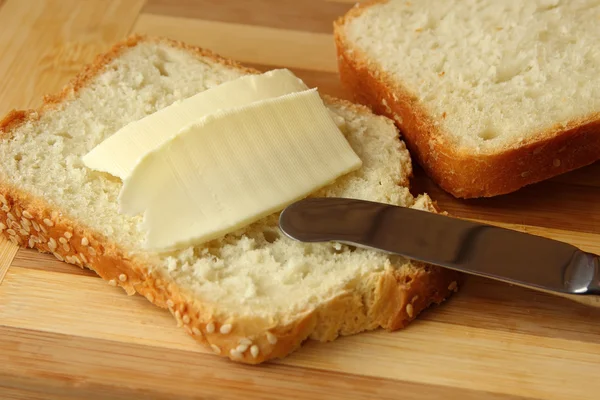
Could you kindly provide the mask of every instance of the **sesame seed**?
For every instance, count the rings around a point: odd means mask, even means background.
[[[10,220],[16,220],[15,216],[12,213],[8,212],[7,214],[7,218]]]
[[[7,232],[9,235],[13,236],[17,235],[16,234],[15,230],[11,229],[8,229]]]
[[[79,253],[79,256],[83,262],[83,263],[87,263],[88,262],[86,257],[83,253]]]
[[[176,319],[178,320],[181,319],[181,314],[179,310],[176,310],[174,314]]]
[[[236,349],[232,349],[231,351],[230,349],[230,355],[234,358],[242,358],[242,353],[240,352]]]
[[[251,340],[247,338],[243,338],[239,340],[239,344],[248,346],[252,345],[252,340]]]
[[[29,232],[28,231],[24,229],[20,229],[19,232],[22,236],[28,236],[29,234]]]
[[[21,224],[25,229],[25,227],[29,227],[31,226],[31,222],[27,218],[23,217],[21,219]]]
[[[232,325],[230,324],[225,324],[220,327],[219,332],[222,334],[228,334],[230,333],[232,329]]]
[[[127,281],[127,277],[128,278],[126,274],[120,274],[119,277],[118,277],[121,282],[123,282]]]
[[[70,251],[70,247],[68,243],[64,243],[66,244],[62,244],[64,245],[62,246],[65,251],[68,252]]]
[[[19,243],[20,237],[16,236],[10,236],[9,239],[13,244],[18,245],[19,245]]]
[[[166,302],[166,303],[169,308],[173,308],[174,306],[174,302],[170,299],[169,298]]]
[[[48,233],[47,230],[44,225],[40,225],[40,228],[43,233],[46,234]]]
[[[48,246],[51,251],[53,251],[57,248],[57,244],[54,238],[50,238],[48,242]]]
[[[211,349],[212,349],[214,353],[219,354],[221,354],[221,350],[217,345],[213,344],[211,344]]]
[[[194,335],[193,334],[189,326],[185,325],[184,324],[184,328],[186,332],[190,335]]]
[[[68,242],[66,238],[62,237],[61,236],[58,240],[59,242],[63,244],[67,244]]]
[[[21,226],[14,220],[10,220],[9,225],[9,227],[15,230],[17,230],[21,229]]]
[[[154,302],[154,295],[152,293],[148,293],[146,296],[146,298],[149,300],[147,301]]]
[[[196,327],[193,327],[192,330],[193,334],[196,335],[201,335],[201,331]]]
[[[0,232],[4,231],[7,227],[6,226],[6,225],[0,222]]]
[[[34,240],[34,237],[36,236],[31,236],[29,239],[28,244],[30,248],[33,248],[35,246],[36,240]]]
[[[71,256],[67,256],[66,255],[65,260],[67,263],[71,263],[72,265],[73,261],[72,263],[72,258]]]
[[[67,232],[64,233],[65,238],[70,239],[71,239],[73,235],[72,234],[72,233],[67,231]]]
[[[31,222],[34,229],[35,230],[38,232],[40,231],[40,227],[38,223],[37,222],[32,220]]]
[[[450,283],[448,287],[448,290],[452,291],[456,291],[457,287],[457,283],[458,282],[454,281]]]
[[[53,254],[58,260],[63,261],[64,261],[64,258],[59,254],[55,252],[53,252]]]
[[[412,298],[411,303],[417,302],[416,301],[418,300],[419,296],[420,295],[416,295]]]
[[[57,211],[52,211],[51,213],[51,217],[54,219],[58,218],[58,214],[59,215]]]
[[[21,210],[19,208],[15,208],[14,210],[16,215],[20,218],[22,214],[21,215]]]
[[[257,345],[252,345],[250,348],[250,352],[253,358],[255,358],[257,357],[259,353],[259,349]]]
[[[414,310],[412,304],[407,304],[406,307],[406,311],[409,317],[412,318],[413,316]]]
[[[117,284],[117,283],[115,279],[112,279],[108,281],[108,284],[111,286],[115,286],[116,288]]]
[[[24,210],[23,213],[22,213],[25,218],[32,219],[33,217],[33,215],[29,212],[26,210]]]
[[[273,333],[267,331],[266,333],[266,337],[268,342],[273,345],[276,344],[278,339],[277,338]]]
[[[182,318],[182,319],[184,323],[185,324],[189,324],[190,322],[190,317],[186,314],[184,314]]]
[[[81,260],[75,255],[72,256],[73,263],[78,264],[76,265],[81,265]]]
[[[5,196],[4,196],[0,194],[0,202],[1,202],[5,205],[7,204],[7,200],[6,200]]]
[[[95,249],[93,247],[89,247],[88,251],[91,256],[95,256],[97,254]]]
[[[248,348],[250,346],[246,345],[243,345],[241,344],[236,347],[236,351],[237,351],[243,354]]]
[[[3,205],[0,209],[5,212],[6,212],[10,211],[10,207],[7,205]]]
[[[46,218],[44,219],[43,220],[44,224],[50,227],[54,226],[53,220],[52,222],[50,219]]]
[[[81,245],[83,246],[87,246],[89,245],[89,241],[87,237],[82,237],[81,241]]]
[[[210,334],[212,334],[215,330],[215,326],[213,322],[209,322],[206,326],[206,332]]]

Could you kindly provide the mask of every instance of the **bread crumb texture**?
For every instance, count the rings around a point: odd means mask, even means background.
[[[600,110],[600,49],[597,45],[600,16],[600,1],[584,0],[542,0],[528,1],[512,0],[444,1],[426,0],[414,1],[393,0],[363,9],[360,17],[348,19],[345,29],[348,41],[395,82],[408,90],[433,118],[454,146],[472,149],[476,152],[495,152],[523,142],[536,135],[552,129],[563,128],[570,122],[584,120]]]

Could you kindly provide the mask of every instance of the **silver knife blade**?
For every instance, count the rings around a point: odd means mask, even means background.
[[[308,198],[287,206],[280,215],[279,224],[283,233],[293,239],[305,242],[324,242],[333,241],[401,255],[407,258],[497,280],[564,294],[591,294],[600,295],[600,257],[563,242],[494,226],[423,211],[380,203],[344,198]]]

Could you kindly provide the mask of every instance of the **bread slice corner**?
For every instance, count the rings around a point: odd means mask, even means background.
[[[370,106],[377,113],[395,120],[414,158],[444,190],[459,198],[489,197],[509,193],[529,185],[595,162],[600,158],[600,55],[595,49],[595,22],[600,16],[600,8],[584,1],[528,2],[514,1],[500,2],[481,0],[471,3],[452,1],[441,3],[433,1],[371,0],[358,5],[334,23],[334,33],[341,81],[357,102]]]

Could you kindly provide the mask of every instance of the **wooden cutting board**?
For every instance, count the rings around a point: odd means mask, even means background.
[[[393,333],[378,331],[345,338],[326,344],[310,342],[287,359],[256,367],[238,365],[210,354],[175,326],[174,319],[139,296],[129,297],[89,272],[57,261],[50,257],[3,242],[0,246],[0,399],[93,399],[292,398],[515,399],[597,399],[600,395],[600,311],[551,296],[481,279],[469,279],[463,289],[444,305],[430,309],[406,329]],[[41,95],[57,91],[80,67],[117,40],[132,32],[163,35],[200,45],[261,69],[285,66],[323,92],[343,97],[337,77],[330,22],[353,5],[345,0],[224,0],[0,0],[0,112],[37,105]],[[417,170],[414,191],[427,191],[444,209],[458,216],[483,220],[573,243],[588,251],[600,253],[600,163],[500,198],[464,202],[448,197]]]

